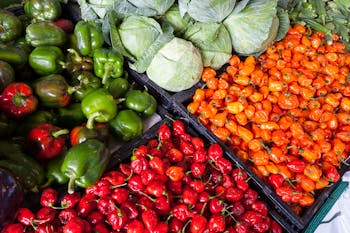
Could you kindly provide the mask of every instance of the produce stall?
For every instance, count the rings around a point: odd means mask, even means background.
[[[349,83],[350,57],[349,31],[350,1],[302,0],[243,0],[239,1],[187,0],[107,0],[103,1],[83,0],[7,0],[0,3],[0,187],[0,231],[4,233],[17,232],[72,232],[76,233],[105,232],[149,233],[182,232],[200,233],[215,232],[325,232],[332,228],[344,233],[341,223],[349,214],[340,207],[347,204],[346,194],[350,157],[350,88]]]

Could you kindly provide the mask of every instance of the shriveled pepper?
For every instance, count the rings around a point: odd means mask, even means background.
[[[76,38],[77,43],[77,47],[80,53],[85,56],[87,55],[92,56],[93,51],[98,48],[102,47],[104,43],[104,40],[102,32],[102,27],[97,23],[93,21],[79,21],[75,26],[74,31],[74,35]]]
[[[125,103],[126,107],[139,113],[146,117],[151,116],[156,110],[157,106],[157,102],[154,97],[145,90],[146,91],[144,91],[132,89],[126,93],[125,99],[126,97]]]
[[[0,166],[7,168],[13,172],[18,178],[20,182],[26,190],[31,190],[36,191],[38,187],[44,180],[45,175],[43,169],[35,159],[28,155],[24,153],[24,151],[20,143],[15,141],[9,140],[0,140]]]
[[[33,23],[27,26],[26,29],[26,33],[25,37],[26,41],[30,43],[32,46],[36,47],[46,45],[63,46],[66,41],[66,35],[64,31],[53,23],[51,22],[36,22],[38,23]]]
[[[62,75],[56,74],[50,74],[52,75],[45,76],[38,79],[33,83],[34,92],[38,96],[40,101],[40,105],[47,107],[57,108],[66,106],[70,103],[71,97],[69,90],[69,86],[65,79]]]
[[[55,46],[39,46],[32,51],[29,56],[29,64],[37,74],[44,76],[45,75],[56,74],[61,73],[62,69],[64,65],[64,56],[62,51],[59,47]]]
[[[63,127],[71,128],[77,125],[79,125],[83,123],[86,119],[81,109],[81,103],[73,103],[63,108],[58,108],[57,123],[58,126]]]
[[[14,40],[20,36],[22,32],[22,24],[19,18],[12,13],[12,12],[5,10],[0,10],[0,42],[8,42]]]
[[[88,71],[82,71],[80,75],[78,77],[74,78],[73,79],[72,84],[74,85],[72,88],[74,92],[73,96],[75,100],[80,101],[88,94],[94,90],[98,89],[98,88],[102,87],[101,79],[100,79]]]
[[[0,60],[0,91],[3,91],[6,86],[15,81],[15,74],[14,70],[11,65],[4,61]]]
[[[61,166],[64,160],[67,153],[67,151],[63,151],[63,152],[54,158],[50,160],[49,161],[46,166],[46,179],[47,179],[46,183],[41,186],[42,188],[47,187],[54,183],[55,184],[61,184],[59,185],[65,184],[67,183],[69,179],[65,176],[61,170]]]
[[[26,144],[29,152],[33,154],[36,158],[40,160],[49,159],[53,158],[57,156],[62,152],[65,147],[65,143],[66,137],[69,132],[69,129],[62,129],[52,124],[46,123],[42,123],[33,128],[28,134],[26,140]]]
[[[112,95],[104,88],[100,88],[93,91],[83,98],[81,105],[82,111],[87,118],[88,119],[86,127],[92,130],[95,121],[97,122],[104,123],[109,121],[115,117],[117,113],[117,105],[114,100]]]
[[[109,122],[110,127],[112,132],[113,133],[120,139],[124,141],[128,141],[134,139],[142,134],[143,128],[143,122],[139,115],[134,111],[129,109],[125,109],[120,111],[119,111],[116,117]]]
[[[71,146],[74,146],[85,141],[89,139],[97,139],[103,142],[104,142],[108,141],[109,135],[109,131],[107,125],[102,123],[95,124],[95,125],[93,129],[89,129],[84,125],[80,125],[73,128],[70,133],[70,142]]]
[[[10,84],[5,88],[0,96],[0,109],[7,115],[14,118],[21,118],[33,112],[37,109],[38,104],[38,100],[33,94],[32,88],[28,85],[24,83],[19,82],[15,82]]]
[[[76,78],[78,76],[83,72],[88,71],[92,71],[93,69],[93,60],[91,57],[87,56],[81,56],[75,49],[71,48],[67,49],[68,53],[66,56],[65,70],[72,78]]]
[[[24,5],[24,10],[25,14],[36,21],[53,21],[59,17],[61,15],[62,11],[61,6],[59,1],[55,0],[27,0]]]
[[[68,193],[74,193],[74,184],[80,187],[85,188],[90,187],[96,183],[100,179],[108,164],[110,157],[110,152],[103,142],[96,139],[89,139],[70,148],[65,158],[61,167],[61,171],[69,178],[68,189]]]
[[[94,72],[96,76],[102,79],[102,84],[106,84],[108,78],[112,77],[113,78],[117,78],[122,76],[124,71],[123,66],[123,56],[113,49],[101,48],[99,48],[94,50],[93,54],[94,66]]]
[[[130,87],[130,85],[127,79],[123,77],[118,78],[108,79],[104,86],[115,99],[121,98],[125,96]]]

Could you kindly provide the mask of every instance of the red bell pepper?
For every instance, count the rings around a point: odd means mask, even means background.
[[[42,159],[50,159],[60,154],[65,146],[66,135],[69,133],[68,129],[62,129],[58,127],[48,123],[43,123],[38,125],[31,130],[27,136],[27,140],[26,143],[31,152],[35,155],[37,159],[41,160]]]
[[[37,109],[38,104],[38,100],[33,94],[32,88],[28,85],[24,83],[19,82],[15,82],[10,84],[5,88],[0,96],[0,109],[6,114],[11,117],[16,118],[21,118],[33,112]]]

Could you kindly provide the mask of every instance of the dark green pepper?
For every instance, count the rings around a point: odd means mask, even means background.
[[[32,129],[38,125],[42,123],[49,123],[54,124],[56,121],[56,117],[51,112],[43,110],[38,110],[40,111],[36,111],[31,114],[27,116],[20,122],[16,132],[19,135],[26,136],[29,132]]]
[[[115,99],[117,99],[125,96],[130,87],[130,85],[127,79],[125,78],[117,78],[113,79],[108,79],[105,85],[104,86],[110,93]]]
[[[115,117],[117,113],[117,105],[113,97],[107,90],[103,88],[99,88],[91,92],[86,96],[83,99],[81,103],[82,111],[88,120],[87,123],[87,128],[92,129],[95,121],[97,122],[104,123],[109,121]]]
[[[56,74],[50,74],[52,75],[45,76],[38,79],[33,83],[33,88],[35,93],[38,97],[40,101],[40,105],[46,107],[58,108],[67,106],[71,100],[71,96],[69,93],[69,86],[65,79],[62,75]]]
[[[94,49],[93,55],[94,67],[94,71],[96,76],[102,79],[102,84],[105,84],[108,78],[112,77],[113,78],[117,78],[122,76],[124,71],[123,66],[123,56],[119,54],[116,50],[104,48],[99,48],[95,50]]]
[[[142,116],[147,117],[151,116],[156,110],[157,106],[157,102],[153,96],[149,94],[146,90],[144,91],[132,89],[127,92],[127,93],[125,97],[126,98],[125,103],[126,107],[135,111],[142,114]]]
[[[74,184],[80,187],[85,188],[90,187],[96,183],[100,178],[105,170],[108,164],[110,157],[110,153],[108,149],[103,142],[95,139],[89,139],[70,148],[63,162],[61,167],[61,171],[69,178],[68,189],[68,193],[74,193]]]
[[[75,26],[74,30],[74,34],[76,38],[77,47],[80,53],[85,56],[88,55],[92,56],[93,51],[98,48],[102,47],[104,43],[104,39],[102,31],[102,27],[97,23],[92,21],[79,21]]]
[[[61,171],[61,167],[65,158],[67,151],[65,151],[61,153],[61,154],[50,160],[49,161],[46,166],[46,177],[47,179],[46,183],[41,186],[41,188],[44,188],[49,186],[54,183],[59,185],[66,184],[68,181],[69,180],[67,176]]]
[[[22,32],[22,24],[19,18],[12,13],[12,12],[5,10],[0,10],[0,42],[8,42],[14,40],[20,36]]]
[[[40,21],[53,21],[58,18],[61,14],[62,11],[61,6],[59,1],[55,0],[27,0],[24,5],[24,10],[25,14],[34,19]]]
[[[4,140],[0,140],[0,166],[7,168],[13,172],[19,179],[25,189],[36,191],[38,187],[44,180],[45,175],[42,167],[30,156],[24,153],[22,146],[17,142]]]
[[[87,71],[82,71],[80,75],[78,77],[74,78],[73,79],[73,87],[74,92],[73,96],[75,100],[80,101],[88,94],[94,90],[98,89],[102,86],[101,81],[98,77],[94,76],[91,72]]]
[[[3,138],[10,137],[16,128],[17,123],[12,119],[7,116],[2,112],[0,112],[0,138]]]
[[[72,129],[70,133],[70,142],[71,146],[74,146],[83,142],[89,139],[95,139],[99,140],[103,142],[107,142],[109,138],[109,130],[106,124],[102,123],[97,123],[99,124],[95,124],[95,126],[93,129],[89,129],[85,126],[83,125],[77,126]]]
[[[67,49],[68,53],[66,56],[65,70],[71,77],[75,78],[85,71],[92,71],[93,67],[93,59],[90,57],[86,56],[82,56],[74,49],[71,48]]]
[[[55,46],[45,45],[47,46],[41,46],[37,47],[30,53],[29,58],[29,63],[33,70],[38,74],[44,76],[44,75],[55,74],[61,73],[63,65],[64,65],[64,56],[62,51],[59,47]]]
[[[69,105],[63,108],[58,108],[58,114],[57,125],[61,127],[67,128],[71,128],[77,125],[79,125],[86,121],[86,119],[81,109],[81,104],[79,103],[72,103],[74,104],[69,104]]]
[[[128,141],[134,139],[142,134],[143,130],[143,122],[139,115],[135,112],[132,110],[128,109],[124,109],[124,110],[119,111],[116,117],[109,122],[110,127],[112,132],[113,133],[120,139],[124,141]]]
[[[18,47],[14,45],[1,45],[0,48],[0,60],[1,60],[5,61],[11,65],[16,67],[16,69],[18,68],[22,69],[26,64],[28,60],[28,55],[27,50],[24,49],[20,47]]]
[[[14,70],[11,65],[4,61],[0,60],[0,92],[2,92],[5,87],[9,84],[15,81],[15,74]]]
[[[33,23],[27,26],[26,28],[26,32],[25,39],[34,47],[36,47],[46,45],[63,46],[66,41],[66,35],[64,31],[53,23],[51,22],[39,22],[37,23]]]

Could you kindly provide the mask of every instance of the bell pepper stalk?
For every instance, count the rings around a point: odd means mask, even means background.
[[[80,20],[75,26],[74,31],[74,35],[76,38],[78,51],[83,55],[86,56],[92,56],[92,54],[94,50],[102,47],[104,43],[104,39],[101,25],[93,21],[86,21]]]
[[[16,39],[17,38],[21,35],[22,31],[22,24],[19,18],[12,13],[12,12],[5,10],[0,10],[0,42],[9,42]]]
[[[119,111],[116,117],[109,122],[109,125],[111,129],[112,133],[114,133],[117,137],[124,141],[129,141],[141,135],[143,131],[143,122],[141,118],[135,111],[129,109],[125,109],[120,111]]]
[[[55,0],[27,0],[24,5],[24,11],[26,15],[27,15],[35,21],[53,21],[59,17],[61,17],[60,16],[62,12],[61,6],[59,1]]]
[[[46,166],[46,176],[47,180],[42,186],[41,184],[41,188],[45,188],[50,186],[50,185],[54,183],[60,185],[68,183],[68,177],[67,177],[63,174],[61,170],[61,166],[67,153],[68,152],[64,150],[64,151],[54,158],[49,160]]]
[[[94,50],[93,55],[94,67],[94,71],[96,76],[102,79],[102,84],[106,84],[108,78],[112,77],[113,78],[117,78],[122,76],[124,71],[123,66],[124,61],[123,56],[113,49],[101,48],[97,48],[99,49]]]
[[[97,123],[99,124],[95,124],[94,128],[92,129],[87,128],[86,125],[80,125],[73,128],[70,132],[70,142],[71,146],[75,146],[75,145],[79,144],[88,139],[97,139],[103,142],[108,141],[109,135],[109,130],[106,124],[102,123]]]
[[[142,91],[140,90],[130,89],[126,94],[125,99],[125,103],[126,107],[135,111],[142,114],[143,116],[147,117],[152,115],[156,110],[157,106],[157,102],[153,96],[147,92],[147,90]]]
[[[51,159],[59,155],[63,150],[65,146],[66,135],[68,135],[69,131],[68,129],[62,129],[52,124],[46,123],[42,123],[33,128],[28,134],[26,138],[26,144],[32,154],[39,160]]]
[[[50,74],[52,75],[45,76],[38,79],[33,83],[34,92],[38,96],[41,105],[45,107],[58,108],[67,106],[71,100],[71,95],[69,92],[69,86],[67,82],[63,76],[59,74]]]
[[[89,130],[90,129],[94,128],[94,122],[106,123],[115,117],[117,113],[117,104],[112,95],[104,88],[100,88],[91,92],[86,96],[82,99],[81,105],[82,111],[88,120],[86,126]]]
[[[96,139],[89,139],[70,148],[61,166],[61,171],[69,178],[68,187],[68,193],[70,194],[74,193],[74,186],[76,185],[83,188],[91,187],[93,185],[100,179],[106,168],[108,164],[110,157],[110,152],[104,143]]]
[[[4,113],[10,117],[16,118],[18,119],[28,115],[36,110],[38,105],[38,99],[33,95],[33,91],[31,87],[25,83],[19,82],[15,82],[8,85],[3,91],[0,96],[0,108]]]

